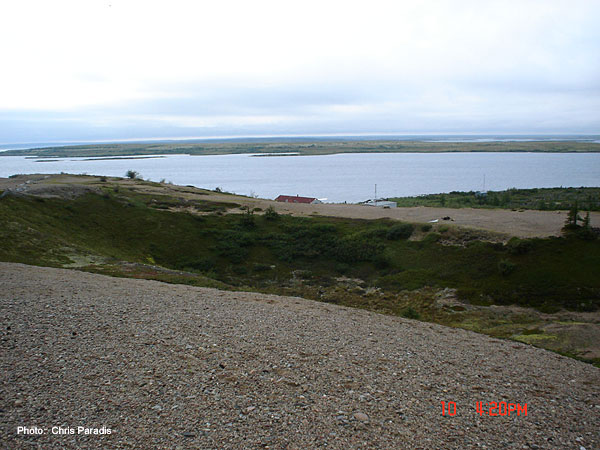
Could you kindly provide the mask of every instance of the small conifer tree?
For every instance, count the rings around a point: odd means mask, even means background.
[[[577,202],[571,207],[568,213],[563,229],[568,230],[576,230],[579,226],[577,222],[582,220],[579,214]]]
[[[585,230],[590,230],[590,215],[589,210],[586,214],[585,218],[583,220],[582,224],[582,228]]]

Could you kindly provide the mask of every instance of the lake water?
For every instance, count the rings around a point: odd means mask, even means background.
[[[124,176],[127,170],[136,170],[146,179],[157,181],[164,179],[180,185],[190,185],[211,189],[218,187],[225,191],[274,199],[279,194],[316,197],[331,202],[359,202],[373,197],[376,183],[378,197],[404,196],[455,191],[482,190],[485,177],[485,190],[501,190],[509,188],[600,186],[600,153],[431,153],[380,153],[376,154],[342,154],[315,156],[294,156],[256,157],[248,155],[193,156],[185,155],[174,155],[157,158],[98,159],[66,158],[43,162],[22,157],[0,157],[0,177],[21,173],[82,173],[112,176]]]

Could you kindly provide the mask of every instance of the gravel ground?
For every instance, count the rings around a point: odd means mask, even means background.
[[[600,369],[550,352],[461,330],[300,299],[165,284],[153,281],[114,278],[68,270],[0,263],[1,370],[0,375],[0,447],[10,449],[54,448],[227,449],[454,449],[489,448],[600,449]],[[481,416],[475,410],[475,401],[527,404],[527,415]],[[110,435],[79,434],[79,427],[111,429]],[[442,415],[441,401],[456,402],[456,415]],[[44,434],[18,434],[18,426],[35,427]],[[74,434],[52,434],[56,426]]]

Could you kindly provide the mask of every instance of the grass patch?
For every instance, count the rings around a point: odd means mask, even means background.
[[[542,341],[553,340],[557,339],[557,336],[553,335],[543,334],[522,334],[513,336],[513,339],[527,344],[533,345],[538,344]]]
[[[461,208],[465,207],[495,209],[495,208],[512,209],[551,210],[568,210],[577,204],[581,210],[600,211],[600,187],[581,187],[579,188],[554,188],[512,189],[501,191],[489,191],[484,194],[475,191],[463,192],[455,191],[447,193],[424,195],[413,197],[398,197],[388,199],[396,202],[399,207],[412,207],[419,206]]]

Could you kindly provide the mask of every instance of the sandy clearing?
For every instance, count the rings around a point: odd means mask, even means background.
[[[541,211],[531,210],[517,211],[497,209],[486,209],[464,208],[459,209],[422,207],[396,208],[385,209],[376,207],[352,204],[304,204],[282,203],[264,199],[257,199],[227,194],[215,193],[211,191],[203,191],[202,199],[223,202],[232,202],[253,208],[267,209],[270,205],[279,213],[302,217],[321,216],[372,220],[377,219],[390,219],[421,223],[437,220],[441,223],[483,230],[520,237],[536,237],[559,236],[567,216],[567,211]],[[175,187],[174,190],[184,197],[189,198],[196,197],[193,188],[185,187]],[[590,219],[592,226],[600,227],[600,212],[591,212]],[[159,192],[162,188],[153,188],[149,186],[147,192]],[[443,221],[443,217],[451,217],[451,221]]]

